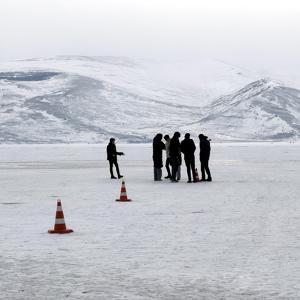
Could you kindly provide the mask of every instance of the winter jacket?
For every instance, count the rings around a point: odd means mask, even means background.
[[[166,157],[167,158],[171,157],[170,156],[170,140],[169,140],[165,142]]]
[[[112,143],[109,143],[107,146],[107,160],[112,161],[117,161],[117,155],[123,155],[123,152],[117,152],[116,149],[116,145]]]
[[[163,166],[163,156],[162,152],[165,148],[165,144],[159,139],[156,136],[153,140],[153,157],[154,167],[158,168],[162,168]]]
[[[196,149],[196,147],[194,141],[191,139],[184,139],[181,143],[181,151],[184,155],[185,159],[193,158],[194,157],[194,153]]]
[[[170,157],[171,165],[174,164],[181,165],[181,160],[182,162],[181,155],[181,151],[179,139],[175,137],[173,137],[170,141],[170,153],[169,151]]]
[[[205,137],[200,140],[200,161],[204,161],[209,160],[210,154],[210,149],[211,151],[210,144],[210,143],[208,139],[206,138],[208,137]]]

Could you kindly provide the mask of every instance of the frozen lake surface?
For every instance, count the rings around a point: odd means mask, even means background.
[[[212,144],[211,170],[214,182],[208,183],[186,184],[186,167],[182,166],[182,181],[177,184],[168,181],[152,182],[151,145],[117,145],[119,150],[127,154],[119,159],[121,171],[125,178],[128,195],[133,201],[129,203],[114,202],[120,193],[121,180],[110,180],[104,145],[52,145],[0,146],[0,299],[221,299],[300,299],[300,144],[279,143],[275,144],[242,143],[238,144]],[[57,201],[59,197],[62,201],[66,223],[75,232],[67,235],[51,235],[47,233],[48,229],[53,228]]]

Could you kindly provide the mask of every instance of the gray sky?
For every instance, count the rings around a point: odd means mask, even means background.
[[[52,56],[64,54],[95,55],[110,55],[166,59],[195,59],[202,57],[216,58],[242,66],[264,69],[276,68],[290,72],[298,71],[300,67],[300,0],[141,0],[0,0],[0,61],[22,58]]]

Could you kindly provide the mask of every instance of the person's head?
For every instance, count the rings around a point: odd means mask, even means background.
[[[115,143],[115,138],[110,138],[110,143],[114,143],[113,144]]]
[[[186,133],[185,135],[185,139],[190,139],[190,133]]]
[[[202,140],[207,139],[207,136],[203,135],[204,134],[199,134],[198,138],[199,136],[199,140]]]
[[[180,133],[179,132],[175,132],[174,135],[175,138],[179,138],[180,137]]]
[[[169,141],[170,140],[170,136],[169,135],[165,135],[164,138],[165,141]]]
[[[158,133],[156,136],[158,140],[162,140],[163,136],[161,133]]]

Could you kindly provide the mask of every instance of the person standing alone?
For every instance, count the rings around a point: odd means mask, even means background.
[[[120,155],[120,156],[125,154],[122,152],[117,152],[116,149],[115,140],[114,138],[110,138],[110,141],[108,145],[107,146],[107,159],[109,162],[110,169],[111,179],[116,179],[116,178],[113,173],[113,166],[114,164],[117,172],[117,174],[119,179],[123,177],[120,173],[118,164],[117,160],[117,156]]]
[[[185,138],[181,143],[181,151],[184,155],[184,158],[187,170],[188,179],[188,183],[191,183],[192,181],[191,177],[191,173],[192,171],[193,181],[194,182],[196,182],[195,167],[195,158],[194,153],[196,149],[196,147],[193,140],[191,139],[190,138],[190,134],[188,133],[185,134]]]
[[[207,136],[203,135],[204,134],[199,134],[200,146],[200,156],[201,168],[201,172],[202,176],[201,181],[212,181],[212,179],[209,167],[210,149],[211,151],[210,142]],[[205,178],[206,176],[207,173],[207,179]],[[206,175],[205,173],[206,171]]]
[[[154,172],[154,181],[161,181],[162,174],[163,160],[163,155],[162,153],[165,148],[165,144],[162,141],[163,135],[159,133],[159,134],[156,135],[153,140],[153,152]]]

